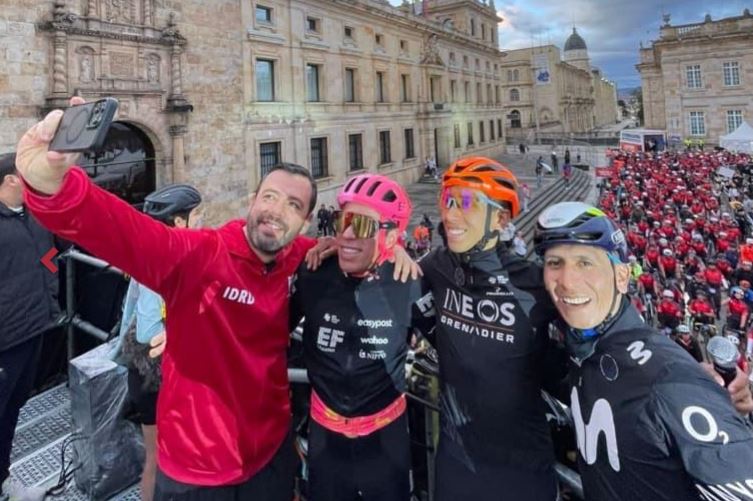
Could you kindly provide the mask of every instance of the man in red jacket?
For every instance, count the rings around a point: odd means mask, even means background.
[[[63,113],[57,109],[25,134],[18,145],[17,166],[29,189],[24,196],[28,207],[43,225],[57,234],[75,242],[128,273],[164,298],[167,307],[166,327],[170,340],[163,354],[163,381],[157,411],[159,469],[155,499],[182,501],[248,499],[289,501],[292,497],[294,461],[289,433],[290,423],[286,353],[288,342],[288,307],[291,277],[314,241],[297,236],[308,221],[316,201],[316,185],[307,169],[293,164],[280,164],[264,177],[252,196],[247,219],[232,221],[217,229],[188,230],[168,227],[135,210],[116,197],[95,186],[81,168],[73,167],[76,157],[48,151],[48,146]],[[72,99],[71,104],[81,104],[80,98]]]

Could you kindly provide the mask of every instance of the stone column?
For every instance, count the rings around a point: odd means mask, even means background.
[[[182,48],[178,44],[173,45],[171,60],[171,94],[174,96],[182,96],[182,81],[181,60]]]
[[[144,0],[143,9],[143,24],[147,26],[153,26],[153,11],[152,0]]]
[[[53,94],[68,94],[67,63],[67,34],[63,31],[56,31],[54,36],[53,83]]]
[[[184,125],[171,125],[169,131],[172,141],[172,183],[176,183],[185,182],[186,176],[186,172],[184,146],[184,137],[187,131],[187,127]]]
[[[96,0],[88,0],[87,15],[89,17],[97,17],[97,4]]]

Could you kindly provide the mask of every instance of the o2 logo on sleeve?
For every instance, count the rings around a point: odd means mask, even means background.
[[[681,418],[685,430],[695,439],[701,442],[707,443],[714,442],[717,438],[721,438],[723,444],[729,443],[729,433],[719,430],[717,422],[711,413],[705,408],[698,406],[688,406],[682,412]]]

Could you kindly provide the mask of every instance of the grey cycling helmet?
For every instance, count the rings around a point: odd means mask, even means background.
[[[563,244],[578,244],[599,247],[603,249],[623,263],[627,262],[628,250],[624,234],[617,226],[604,212],[597,208],[581,202],[561,202],[545,209],[538,219],[534,237],[535,251],[542,256],[548,248]]]
[[[202,200],[201,196],[197,189],[190,185],[186,184],[172,184],[161,188],[146,196],[143,211],[156,219],[165,220],[177,214],[184,214],[189,212],[200,204]]]

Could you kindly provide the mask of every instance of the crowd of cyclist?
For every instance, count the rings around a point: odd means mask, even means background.
[[[623,227],[631,254],[629,260],[631,271],[630,293],[633,303],[647,322],[673,337],[699,361],[703,358],[698,344],[717,334],[725,334],[740,347],[742,366],[753,352],[753,289],[753,221],[749,216],[753,203],[752,159],[749,155],[718,151],[687,150],[683,152],[645,153],[619,153],[612,157],[613,173],[602,185],[600,207]]]

